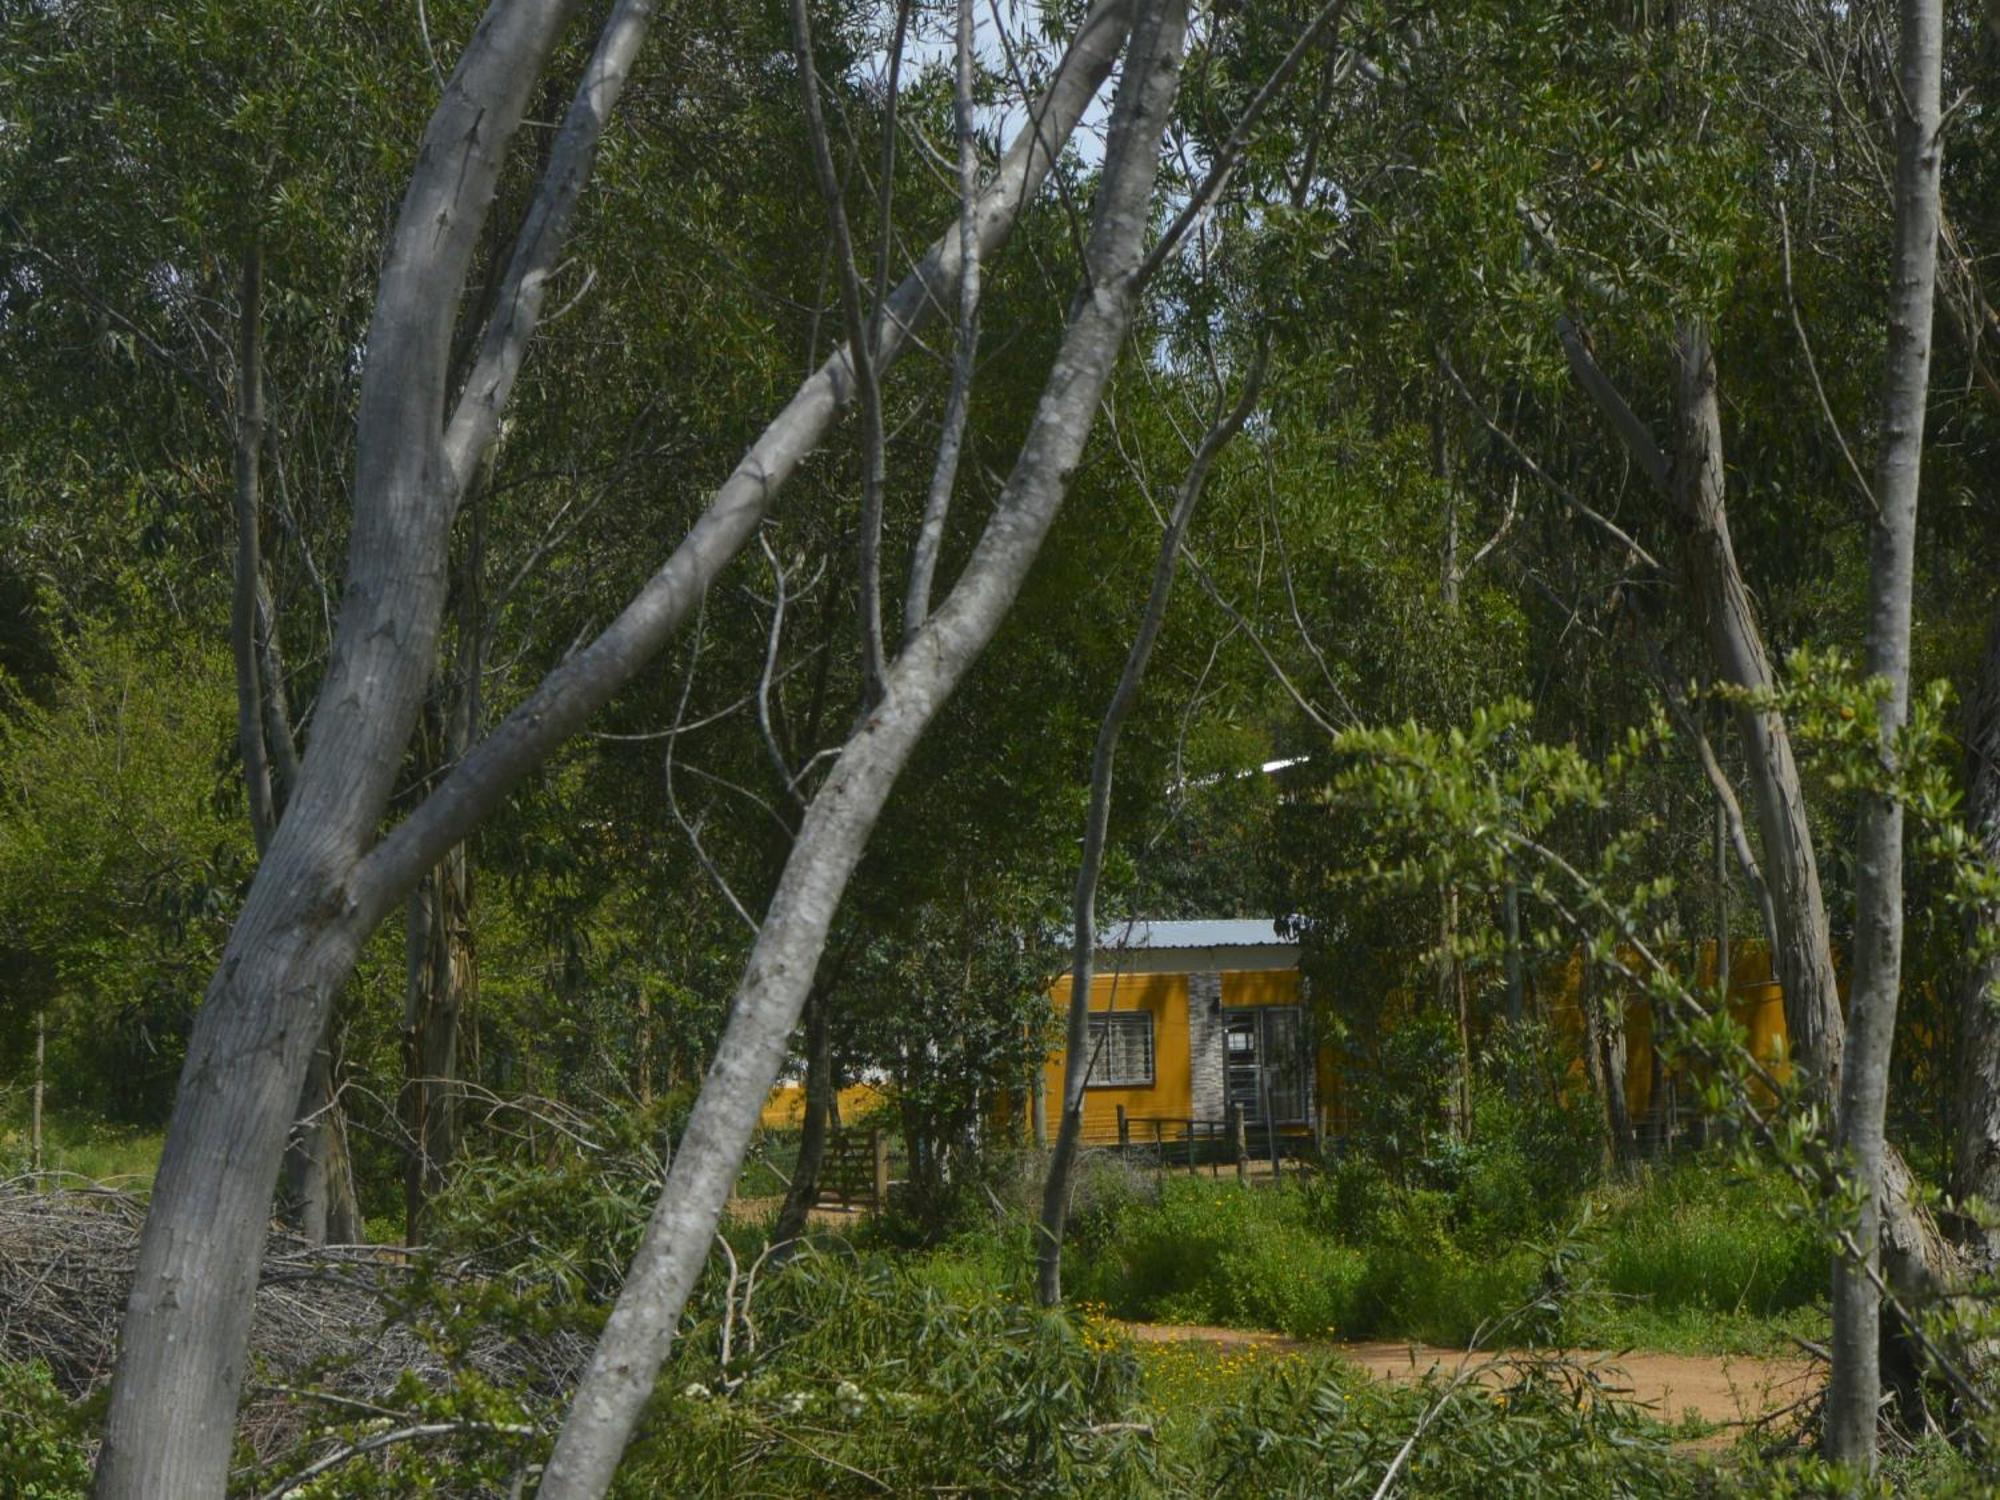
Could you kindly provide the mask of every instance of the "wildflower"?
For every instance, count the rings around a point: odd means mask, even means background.
[[[806,1409],[807,1397],[803,1392],[789,1392],[779,1402],[780,1411],[787,1416],[798,1416]]]
[[[711,1394],[707,1387],[697,1381],[689,1383],[683,1390],[682,1394],[684,1398],[698,1401],[707,1399]]]

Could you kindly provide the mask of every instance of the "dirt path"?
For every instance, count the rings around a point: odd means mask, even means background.
[[[1652,1407],[1662,1421],[1677,1422],[1692,1409],[1705,1422],[1740,1425],[1786,1408],[1810,1394],[1822,1376],[1812,1362],[1802,1358],[1685,1355],[1643,1351],[1615,1354],[1602,1351],[1570,1350],[1571,1358],[1603,1365],[1608,1385],[1638,1404]],[[1201,1342],[1226,1347],[1329,1350],[1378,1378],[1415,1381],[1433,1369],[1447,1377],[1468,1363],[1488,1359],[1488,1354],[1403,1342],[1310,1344],[1276,1335],[1191,1325],[1122,1324],[1127,1334],[1137,1342]],[[1500,1380],[1504,1372],[1478,1378]]]

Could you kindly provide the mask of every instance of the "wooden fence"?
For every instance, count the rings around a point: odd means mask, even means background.
[[[864,1130],[833,1130],[829,1136],[819,1178],[818,1205],[849,1210],[859,1207],[879,1213],[888,1203],[890,1184],[890,1139],[880,1127]]]
[[[1197,1170],[1205,1165],[1218,1178],[1225,1166],[1232,1166],[1239,1178],[1248,1178],[1252,1163],[1270,1163],[1273,1174],[1281,1172],[1283,1159],[1313,1149],[1314,1139],[1302,1126],[1270,1125],[1247,1119],[1240,1106],[1233,1108],[1226,1119],[1129,1115],[1120,1105],[1114,1120],[1087,1130],[1082,1143],[1086,1148],[1109,1150],[1164,1168],[1173,1167]]]

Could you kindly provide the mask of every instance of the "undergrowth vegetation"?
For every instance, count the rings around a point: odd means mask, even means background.
[[[1775,1176],[1747,1173],[1718,1156],[1649,1171],[1630,1184],[1539,1202],[1523,1182],[1517,1202],[1496,1204],[1491,1177],[1474,1177],[1478,1195],[1394,1186],[1365,1162],[1344,1163],[1276,1193],[1194,1178],[1168,1179],[1155,1193],[1099,1202],[1081,1226],[1074,1275],[1085,1294],[1129,1319],[1267,1329],[1305,1338],[1408,1338],[1457,1345],[1483,1341],[1628,1345],[1759,1353],[1818,1323],[1824,1261],[1812,1230],[1784,1213],[1788,1190]],[[1503,1331],[1494,1320],[1522,1309]]]

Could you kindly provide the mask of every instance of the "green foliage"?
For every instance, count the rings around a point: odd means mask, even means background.
[[[1825,1296],[1826,1254],[1817,1232],[1792,1212],[1788,1186],[1768,1173],[1747,1176],[1722,1162],[1706,1161],[1652,1174],[1643,1187],[1625,1196],[1618,1213],[1605,1223],[1600,1274],[1605,1289],[1616,1297],[1644,1298],[1657,1311],[1693,1310],[1768,1316],[1813,1304]]]
[[[65,1397],[56,1387],[45,1364],[21,1364],[0,1360],[0,1493],[17,1500],[84,1500],[92,1481],[88,1442],[93,1424],[89,1413]]]
[[[1596,1389],[1588,1374],[1568,1367],[1530,1368],[1498,1388],[1474,1382],[1452,1388],[1432,1377],[1413,1388],[1369,1384],[1337,1371],[1298,1365],[1276,1368],[1233,1406],[1214,1415],[1198,1463],[1216,1493],[1307,1497],[1335,1493],[1369,1493],[1409,1442],[1396,1492],[1419,1496],[1591,1497],[1641,1497],[1656,1500],[1699,1493],[1694,1469],[1676,1458],[1663,1431],[1643,1415]]]
[[[99,1183],[111,1184],[128,1191],[145,1187],[157,1167],[164,1140],[162,1131],[114,1124],[67,1108],[44,1108],[43,1166],[46,1171],[71,1174]],[[0,1178],[28,1171],[31,1153],[31,1103],[28,1086],[0,1089]]]
[[[122,1123],[157,1124],[165,1116],[186,1030],[226,932],[254,851],[225,766],[234,702],[226,657],[216,648],[185,640],[152,646],[93,625],[58,650],[62,674],[47,704],[17,698],[0,720],[0,942],[18,960],[17,980],[0,999],[0,1061],[21,1077],[38,1007],[49,1011],[51,1098],[64,1111],[90,1110]]]
[[[1033,1495],[1130,1493],[1146,1469],[1136,1430],[1127,1426],[1137,1394],[1137,1366],[1124,1350],[1091,1346],[1062,1313],[1045,1313],[986,1293],[948,1299],[896,1263],[806,1253],[758,1280],[749,1321],[735,1321],[730,1363],[719,1360],[726,1283],[714,1274],[706,1280],[698,1314],[679,1341],[615,1494],[739,1495],[746,1473],[770,1493],[842,1495],[963,1489]]]
[[[1791,1185],[1776,1173],[1746,1175],[1723,1160],[1707,1158],[1653,1170],[1635,1187],[1548,1198],[1511,1150],[1464,1171],[1453,1188],[1399,1186],[1367,1157],[1340,1162],[1298,1187],[1276,1192],[1194,1180],[1168,1181],[1157,1200],[1136,1194],[1079,1224],[1070,1276],[1080,1295],[1127,1319],[1274,1330],[1306,1338],[1409,1338],[1461,1346],[1473,1342],[1667,1343],[1676,1347],[1727,1350],[1782,1345],[1770,1322],[1811,1331],[1824,1295],[1825,1251],[1816,1230],[1797,1213]]]

